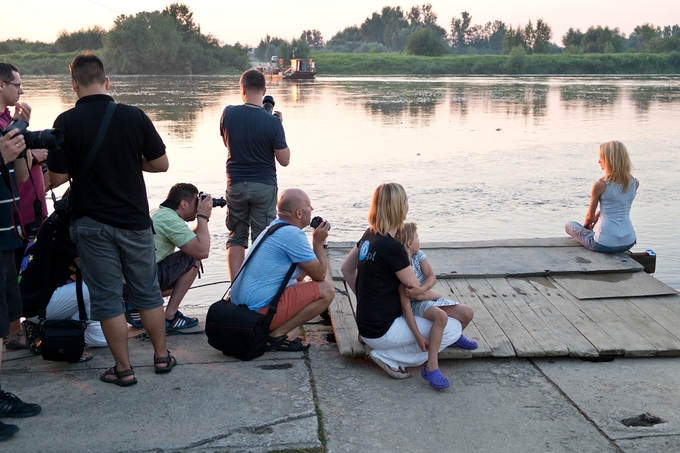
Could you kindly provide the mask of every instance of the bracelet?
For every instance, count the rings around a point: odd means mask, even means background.
[[[206,222],[209,222],[209,217],[207,215],[198,213],[197,215],[196,213],[196,217],[198,218],[202,218],[206,220]]]

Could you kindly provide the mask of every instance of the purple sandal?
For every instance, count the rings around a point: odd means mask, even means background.
[[[423,365],[421,372],[421,377],[429,382],[430,386],[437,390],[444,389],[450,387],[450,383],[448,379],[441,374],[440,368],[428,373],[426,370],[426,365]]]
[[[465,350],[474,350],[478,348],[478,343],[475,341],[467,338],[461,334],[460,338],[452,344],[447,347],[451,348],[458,347]]]

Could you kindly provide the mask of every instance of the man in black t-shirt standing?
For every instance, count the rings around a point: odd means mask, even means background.
[[[65,142],[63,147],[50,153],[48,157],[49,177],[55,187],[73,178],[70,200],[71,212],[71,237],[77,245],[83,277],[90,291],[92,320],[99,320],[116,364],[99,376],[102,381],[125,387],[137,383],[130,362],[127,341],[127,325],[122,298],[123,277],[127,283],[130,305],[140,310],[141,319],[154,347],[154,367],[157,374],[170,372],[177,362],[166,349],[163,301],[158,284],[153,236],[145,186],[142,172],[165,172],[169,166],[164,144],[150,120],[141,109],[123,104],[115,104],[110,124],[99,149],[93,149],[107,110],[114,100],[107,93],[110,83],[101,60],[91,53],[77,55],[70,66],[72,86],[78,98],[75,107],[63,113],[55,120],[54,127],[63,130]],[[88,168],[82,169],[90,151],[97,155]]]

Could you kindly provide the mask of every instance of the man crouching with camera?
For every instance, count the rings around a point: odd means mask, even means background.
[[[155,232],[154,236],[159,283],[163,296],[170,296],[165,312],[166,332],[195,327],[198,323],[198,319],[185,316],[179,309],[182,300],[198,275],[202,260],[208,258],[210,250],[210,237],[208,225],[213,206],[224,206],[227,202],[222,199],[214,199],[208,194],[199,193],[195,185],[186,183],[178,183],[171,187],[166,199],[151,216]],[[197,220],[197,226],[191,231],[186,222]],[[128,320],[133,326],[137,322],[134,315],[130,314]]]
[[[271,323],[267,351],[301,351],[310,348],[299,338],[289,340],[287,334],[292,330],[319,315],[327,309],[334,297],[335,290],[332,284],[325,280],[328,262],[324,245],[330,229],[330,224],[322,220],[313,231],[311,248],[306,235],[302,230],[310,224],[313,207],[307,194],[299,189],[287,189],[281,193],[277,206],[278,217],[269,226],[284,223],[293,227],[286,226],[277,230],[263,242],[260,248],[252,257],[247,255],[239,275],[233,282],[231,290],[231,301],[237,305],[247,305],[250,310],[266,315],[269,309],[269,303],[275,296],[291,264],[298,264],[280,299]],[[256,240],[251,251],[267,231],[266,228]],[[302,282],[306,274],[313,281]]]

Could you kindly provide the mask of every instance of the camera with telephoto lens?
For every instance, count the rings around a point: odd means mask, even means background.
[[[324,219],[323,218],[319,216],[316,216],[311,220],[310,225],[311,227],[315,229],[324,222]],[[329,223],[329,230],[331,229]]]
[[[273,96],[269,95],[267,95],[263,97],[262,101],[263,107],[268,113],[273,114],[274,114],[274,110],[275,102]]]
[[[227,203],[225,199],[223,198],[213,198],[212,201],[212,206],[215,207],[221,207],[221,208],[225,207]],[[200,200],[202,200],[206,198],[208,194],[201,192],[199,194]]]
[[[15,129],[19,130],[19,134],[23,135],[26,145],[26,149],[43,149],[53,150],[57,149],[63,144],[64,140],[63,134],[60,129],[49,129],[38,131],[28,131],[27,128],[29,124],[26,120],[14,119],[4,130],[0,131],[0,137]],[[23,158],[25,155],[25,151],[18,156]]]

